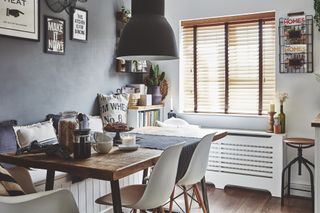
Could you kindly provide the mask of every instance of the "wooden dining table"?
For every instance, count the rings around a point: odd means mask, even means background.
[[[93,152],[90,158],[82,160],[68,159],[69,160],[60,159],[56,157],[48,156],[44,153],[15,155],[15,153],[0,153],[0,162],[12,164],[23,167],[30,168],[44,169],[47,170],[45,190],[52,190],[54,187],[55,171],[59,171],[68,173],[76,177],[85,178],[92,178],[101,180],[110,181],[113,203],[113,209],[115,213],[122,213],[122,209],[120,192],[119,179],[123,178],[140,171],[144,171],[142,175],[146,176],[149,168],[155,165],[163,150],[144,148],[139,148],[138,150],[131,152],[125,152],[121,151],[116,147],[114,147],[109,154],[100,154]],[[209,212],[205,178],[202,179],[202,191],[205,204]],[[216,133],[214,140],[217,140],[224,137],[227,133],[223,131]]]
[[[156,163],[162,152],[161,150],[149,149],[141,148],[133,152],[122,152],[116,147],[111,150],[110,153],[102,155],[94,152],[90,158],[82,160],[69,159],[69,160],[58,159],[55,157],[50,157],[45,154],[31,154],[15,155],[15,153],[4,153],[0,154],[0,162],[9,163],[24,167],[31,168],[46,169],[47,171],[45,190],[52,190],[54,186],[55,171],[65,172],[77,177],[86,178],[92,178],[101,180],[110,181],[113,203],[114,213],[122,213],[119,180],[120,179],[140,171],[147,169]]]

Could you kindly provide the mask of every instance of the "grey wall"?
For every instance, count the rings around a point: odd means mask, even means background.
[[[44,0],[40,0],[41,4],[40,15],[40,31],[41,33],[40,42],[36,42],[4,37],[0,36],[0,121],[8,119],[17,119],[21,125],[41,120],[49,113],[55,113],[68,110],[75,110],[87,113],[96,113],[98,107],[95,105],[97,92],[107,93],[133,80],[131,75],[115,72],[115,63],[114,63],[116,39],[115,34],[115,12],[122,6],[117,4],[117,0],[91,0],[84,4],[77,5],[88,10],[89,18],[88,22],[89,30],[89,41],[85,43],[69,40],[70,20],[66,12],[55,14],[49,10]],[[43,44],[44,40],[43,31],[43,14],[66,19],[66,51],[64,56],[47,54],[43,53]]]

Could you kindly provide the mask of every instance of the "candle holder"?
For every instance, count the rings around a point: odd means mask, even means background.
[[[275,112],[268,112],[269,115],[268,126],[267,132],[272,133],[274,132],[274,115],[277,113]]]

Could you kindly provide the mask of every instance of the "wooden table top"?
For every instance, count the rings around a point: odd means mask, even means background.
[[[43,169],[46,169],[65,172],[83,178],[92,178],[110,181],[119,179],[153,166],[159,158],[162,152],[162,150],[143,148],[139,148],[138,150],[131,152],[125,152],[121,151],[116,147],[114,147],[109,154],[98,154],[94,150],[90,158],[82,160],[76,160],[72,159],[68,160],[59,159],[55,157],[50,157],[43,153],[31,154],[15,155],[15,153],[4,153],[0,154],[0,162],[14,164],[18,166]],[[213,142],[226,136],[228,132],[222,131],[216,133]]]
[[[102,180],[116,180],[150,167],[156,163],[162,152],[161,150],[139,148],[138,150],[131,152],[124,152],[115,147],[107,154],[98,154],[94,152],[90,158],[83,160],[73,160],[75,159],[68,160],[58,159],[54,157],[50,157],[42,153],[38,154],[30,154],[16,155],[13,153],[8,153],[0,154],[0,162],[3,162],[25,167],[44,169],[48,169],[65,172],[84,178],[94,178]]]
[[[312,127],[320,127],[320,115],[319,113],[315,119],[311,124]]]

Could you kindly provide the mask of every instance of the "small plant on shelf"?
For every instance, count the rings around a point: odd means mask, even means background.
[[[160,85],[162,81],[163,81],[165,77],[165,73],[163,71],[160,75],[160,70],[159,65],[152,65],[150,69],[150,71],[149,76],[145,78],[145,84],[149,87],[161,86]]]
[[[165,79],[165,73],[160,71],[159,65],[155,64],[150,67],[149,77],[148,75],[144,80],[145,85],[148,87],[148,94],[152,94],[152,104],[154,105],[161,104],[161,103],[164,99],[166,96],[168,92],[168,84],[166,80]]]
[[[127,9],[123,6],[122,6],[120,11],[117,12],[117,20],[118,20],[124,24],[127,24],[129,21],[131,17],[131,11]]]
[[[318,31],[320,31],[320,0],[314,0],[314,5],[315,13],[314,17],[316,24],[317,28],[318,26]]]

